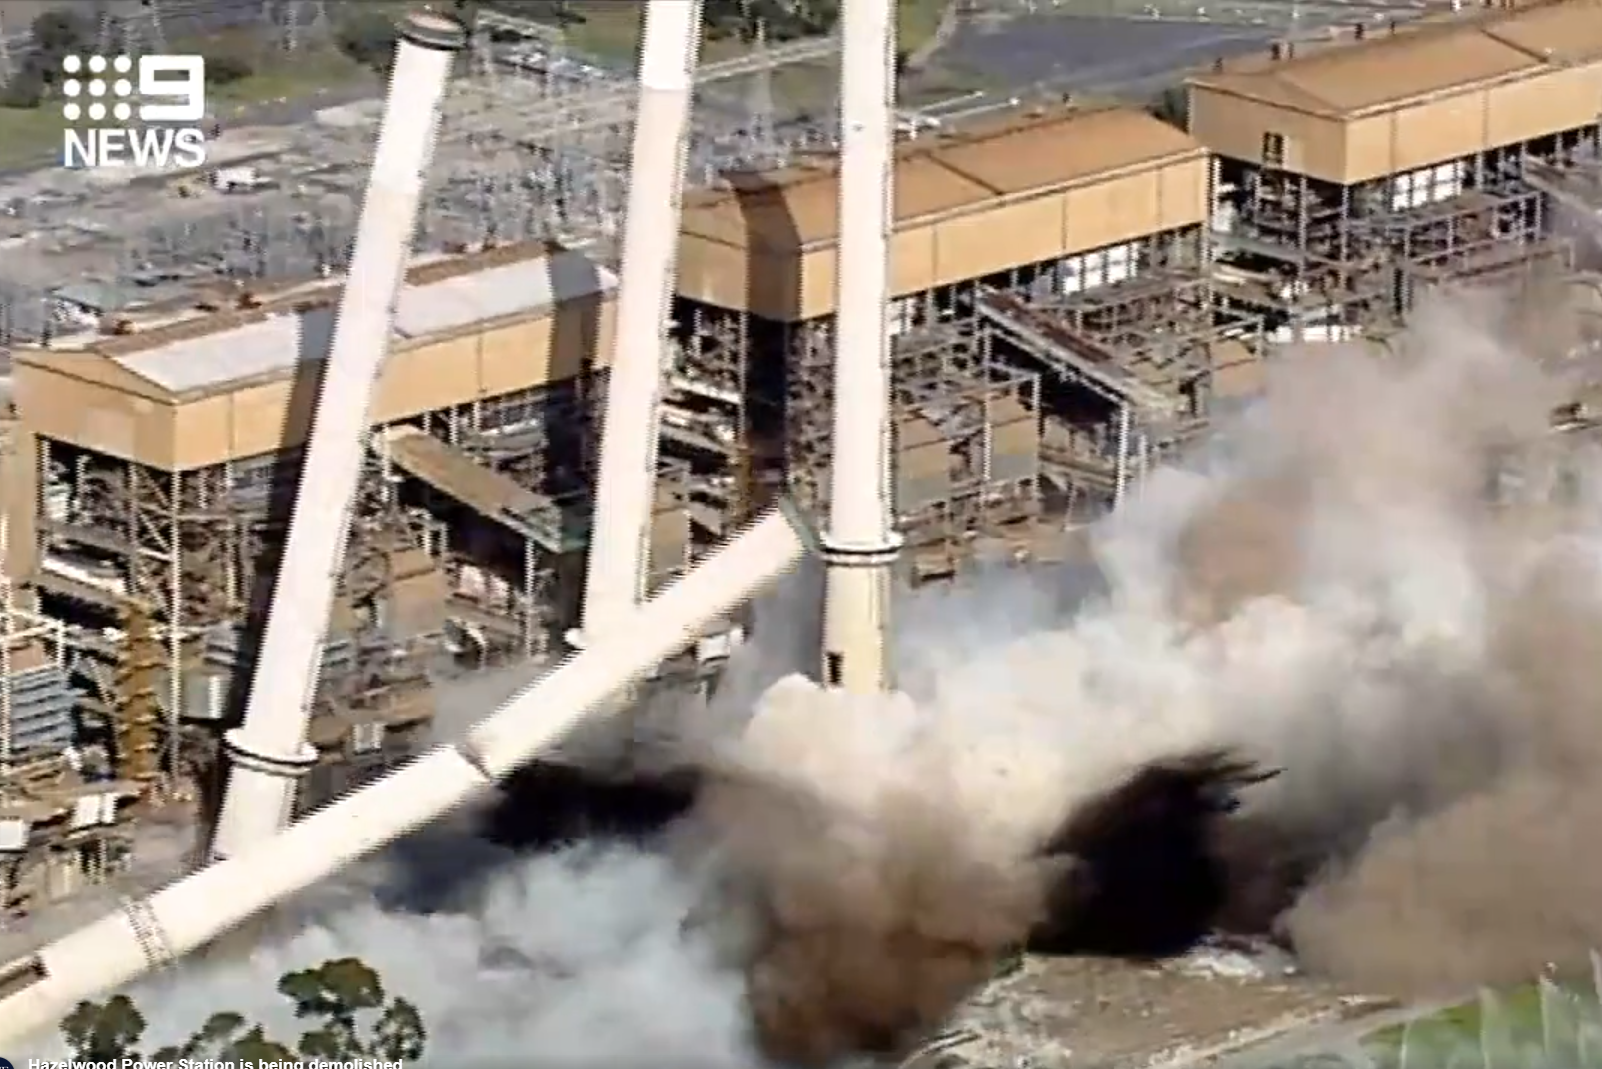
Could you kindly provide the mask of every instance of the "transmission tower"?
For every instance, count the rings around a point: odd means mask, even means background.
[[[96,48],[97,55],[141,55],[160,54],[168,51],[159,0],[140,0],[136,8],[106,7],[101,10]]]
[[[0,18],[0,87],[8,84],[15,75],[14,63],[12,53],[12,44],[6,32],[4,21]]]
[[[745,145],[741,154],[747,158],[741,162],[751,166],[758,166],[770,160],[777,152],[774,124],[775,108],[773,93],[773,67],[769,61],[766,20],[756,22],[753,53],[762,61],[762,66],[751,78],[746,103]]]
[[[293,53],[309,47],[318,47],[329,39],[331,24],[326,0],[266,0],[268,16],[277,25],[279,45],[284,51]]]

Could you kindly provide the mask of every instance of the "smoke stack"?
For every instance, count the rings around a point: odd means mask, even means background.
[[[316,752],[306,743],[306,731],[328,627],[330,606],[342,562],[365,445],[368,411],[389,338],[392,313],[407,267],[423,184],[431,162],[448,77],[457,54],[467,46],[468,30],[459,20],[433,11],[420,11],[401,22],[387,100],[362,209],[353,258],[341,296],[273,601],[256,663],[243,724],[224,738],[233,765],[210,849],[214,858],[224,858],[279,831],[290,818],[297,780],[315,764]]]
[[[901,544],[892,527],[890,471],[892,359],[888,331],[888,243],[892,220],[895,60],[895,5],[887,0],[856,0],[841,6],[841,147],[833,417],[828,530],[820,553],[826,564],[823,684],[857,693],[873,693],[888,688],[887,649],[890,570]]]
[[[702,1],[646,4],[638,105],[633,137],[617,321],[606,399],[581,629],[567,637],[577,647],[629,617],[644,592],[655,482],[666,325],[670,317],[693,80],[701,31]]]

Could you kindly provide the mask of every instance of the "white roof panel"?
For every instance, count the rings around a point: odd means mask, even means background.
[[[404,288],[396,307],[395,336],[406,339],[418,339],[468,327],[479,322],[521,314],[536,314],[561,302],[616,289],[617,276],[580,252],[571,250]],[[331,344],[336,308],[326,305],[301,312],[287,311],[257,322],[120,355],[115,360],[127,370],[175,393],[271,375],[302,361],[324,359]]]

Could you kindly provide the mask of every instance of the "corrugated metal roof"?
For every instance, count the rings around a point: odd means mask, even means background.
[[[1371,49],[1337,50],[1313,55],[1304,62],[1290,61],[1279,68],[1278,77],[1344,113],[1358,113],[1456,88],[1487,83],[1540,67],[1540,60],[1479,32],[1461,32],[1448,33],[1422,32],[1399,37]]]
[[[1062,187],[1204,151],[1187,133],[1144,112],[1125,108],[1105,108],[1058,115],[1055,119],[1020,125],[984,138],[937,149],[933,157],[947,167],[978,180],[1001,195],[1021,194],[1030,190]]]
[[[395,332],[403,338],[416,338],[445,333],[485,321],[547,309],[567,301],[613,290],[617,283],[616,276],[581,253],[568,251],[411,287],[404,291],[396,313]]]
[[[1486,33],[1554,63],[1579,63],[1593,61],[1602,56],[1602,0],[1567,0],[1566,2],[1526,8],[1484,27]]]
[[[1154,166],[1166,160],[1204,151],[1189,135],[1135,108],[1065,106],[1030,114],[1013,113],[985,126],[907,143],[897,147],[894,208],[898,225],[922,218],[982,210],[998,197],[1058,189],[1096,181],[1135,166]],[[682,225],[683,232],[739,248],[749,244],[782,252],[837,240],[837,180],[833,164],[826,167],[797,168],[760,177],[745,191],[693,198],[686,202]]]
[[[1282,60],[1255,57],[1230,64],[1224,72],[1192,77],[1190,84],[1296,110],[1347,118],[1390,110],[1420,99],[1542,73],[1556,66],[1592,62],[1602,56],[1602,0],[1549,0],[1509,10],[1496,9],[1459,20],[1400,27],[1394,33],[1341,43]]]
[[[578,251],[565,251],[405,287],[398,302],[395,325],[396,338],[412,340],[450,333],[486,321],[509,317],[538,315],[567,300],[615,290],[617,276]],[[303,361],[326,358],[332,338],[336,308],[327,304],[273,314],[262,319],[116,354],[112,357],[122,368],[176,394],[277,374]]]

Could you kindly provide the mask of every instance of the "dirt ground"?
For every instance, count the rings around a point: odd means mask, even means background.
[[[949,1028],[903,1065],[903,1069],[1188,1069],[1214,1064],[1250,1046],[1305,1029],[1319,1028],[1393,1009],[1395,1003],[1343,991],[1298,974],[1285,958],[1210,949],[1177,961],[1155,964],[1091,958],[1026,958],[1020,968],[983,988],[959,1011]]]

